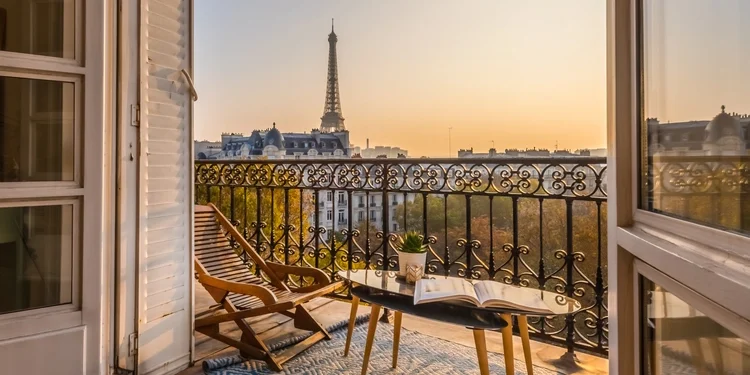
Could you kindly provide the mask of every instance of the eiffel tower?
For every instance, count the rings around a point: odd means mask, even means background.
[[[332,32],[328,35],[329,49],[328,68],[326,90],[326,97],[324,111],[320,128],[321,132],[338,132],[345,131],[344,120],[341,109],[337,69],[337,55],[336,50],[337,36],[334,31],[333,18],[332,21]]]

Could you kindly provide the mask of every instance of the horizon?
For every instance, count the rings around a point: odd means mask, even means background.
[[[452,0],[378,1],[349,2],[341,0],[322,0],[304,3],[231,0],[219,2],[195,1],[195,81],[202,98],[195,106],[195,139],[219,140],[221,132],[246,134],[269,127],[275,122],[282,133],[304,133],[320,126],[324,106],[331,18],[335,18],[341,105],[350,143],[363,149],[368,138],[371,145],[397,147],[407,150],[410,156],[455,157],[459,149],[489,150],[522,149],[606,149],[606,6],[599,0],[581,0],[573,7],[568,2],[548,1],[518,2],[507,0],[478,0],[469,4]],[[646,25],[676,46],[668,55],[660,46],[647,46],[655,60],[649,63],[661,72],[647,83],[651,89],[670,94],[668,98],[644,102],[648,117],[658,117],[662,123],[712,119],[724,104],[730,112],[746,113],[750,109],[737,94],[746,74],[738,64],[728,71],[715,72],[701,55],[704,49],[714,56],[734,56],[730,47],[747,39],[734,24],[710,13],[712,5],[692,0],[690,7],[679,8],[680,14],[664,15],[654,11]],[[709,38],[696,39],[700,29],[720,30],[733,38],[716,44]],[[662,70],[676,60],[686,63],[677,69]],[[681,78],[687,76],[704,77],[692,84]],[[704,27],[697,29],[692,21],[700,19]]]
[[[605,7],[599,0],[587,0],[577,7],[545,1],[543,7],[506,1],[484,0],[469,4],[453,1],[416,1],[405,3],[389,1],[351,3],[337,0],[325,0],[309,3],[246,1],[211,2],[200,0],[195,3],[196,84],[202,94],[195,107],[195,139],[219,140],[221,132],[247,133],[270,127],[274,121],[281,132],[306,132],[319,127],[324,105],[331,17],[335,19],[342,112],[352,145],[364,148],[368,137],[372,146],[392,146],[408,150],[410,156],[444,157],[448,155],[448,127],[452,127],[450,144],[454,158],[459,149],[487,150],[512,148],[583,149],[601,148],[606,146]],[[549,45],[550,32],[566,44]]]

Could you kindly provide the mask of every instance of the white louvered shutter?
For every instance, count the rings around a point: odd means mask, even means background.
[[[156,375],[170,373],[187,365],[191,361],[192,339],[192,167],[192,96],[186,73],[192,73],[192,0],[141,0],[140,48],[140,139],[138,261],[138,370],[141,375]]]

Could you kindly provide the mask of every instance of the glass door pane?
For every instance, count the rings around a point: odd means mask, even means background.
[[[642,316],[641,321],[642,343],[642,374],[647,375],[711,374],[750,374],[750,344],[714,320],[710,318],[661,286],[644,277],[641,277]]]
[[[73,228],[73,205],[59,205],[20,207],[0,207],[0,315],[11,312],[70,303],[73,303],[74,271]]]
[[[744,234],[750,234],[750,87],[750,35],[746,21],[750,13],[750,2],[745,0],[706,1],[702,0],[642,0],[642,80],[641,161],[641,208]]]
[[[73,181],[75,166],[75,137],[74,130],[75,94],[74,83],[0,76],[0,182],[53,181]]]
[[[75,0],[0,0],[0,51],[6,51],[73,59],[75,55]]]

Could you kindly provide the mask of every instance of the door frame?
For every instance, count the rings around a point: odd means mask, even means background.
[[[750,238],[736,234],[644,210],[639,207],[641,137],[639,130],[642,114],[640,16],[641,0],[607,0],[607,100],[609,204],[608,221],[609,312],[610,374],[640,374],[640,292],[635,281],[642,270],[659,270],[661,275],[673,281],[672,285],[680,285],[675,291],[695,301],[699,297],[703,302],[693,302],[705,306],[717,306],[717,310],[701,311],[719,323],[739,327],[749,327],[732,319],[750,320],[750,300],[735,297],[739,295],[750,295],[750,275],[737,270],[750,266]],[[750,334],[742,330],[742,337]],[[718,311],[727,313],[711,314]]]

